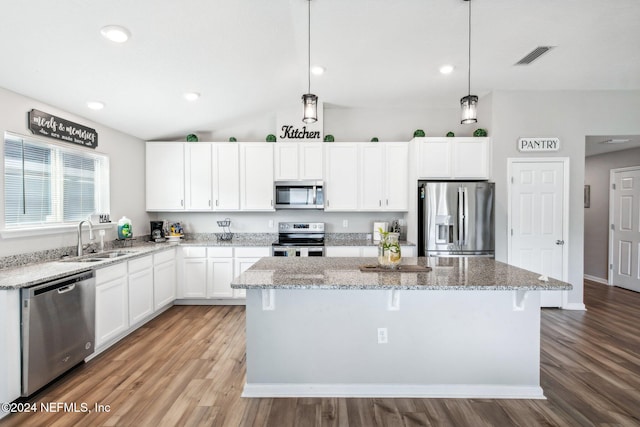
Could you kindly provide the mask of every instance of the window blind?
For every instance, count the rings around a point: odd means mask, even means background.
[[[25,228],[76,222],[86,218],[93,213],[108,212],[109,189],[108,184],[108,156],[46,143],[30,138],[5,134],[4,150],[5,204],[5,228]]]

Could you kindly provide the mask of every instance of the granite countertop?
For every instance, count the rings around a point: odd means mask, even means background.
[[[403,258],[402,264],[418,264],[432,267],[433,271],[422,273],[398,272],[375,273],[371,272],[360,272],[359,265],[376,265],[377,258],[274,258],[262,259],[232,281],[231,287],[243,289],[334,289],[357,290],[489,290],[497,291],[508,290],[571,290],[573,285],[550,278],[547,282],[539,280],[540,275],[489,258],[475,257],[445,258]]]
[[[329,236],[325,241],[325,246],[378,246],[379,242],[375,242],[371,239],[352,238],[346,239],[340,238],[336,239]],[[400,246],[416,246],[414,243],[406,241],[400,241]]]

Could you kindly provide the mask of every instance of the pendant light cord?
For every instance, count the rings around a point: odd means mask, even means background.
[[[470,72],[471,66],[471,0],[466,0],[469,2],[468,13],[468,94],[470,97],[470,80],[471,70]]]
[[[311,71],[310,68],[310,38],[311,40],[310,33],[310,27],[311,23],[310,14],[310,6],[311,0],[307,0],[308,2],[308,71],[308,92],[306,93],[311,93],[310,88]]]

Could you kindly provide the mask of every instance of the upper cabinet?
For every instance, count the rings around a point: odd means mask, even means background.
[[[173,142],[146,142],[146,206],[148,211],[175,211],[179,210],[196,211],[231,211],[240,209],[240,169],[239,148],[237,143],[217,143],[199,142],[195,143]]]
[[[275,210],[273,197],[274,193],[274,173],[273,148],[274,144],[268,143],[240,143],[240,208],[244,211],[271,211]]]
[[[150,211],[159,210],[166,211],[185,210],[185,144],[181,142],[146,142],[146,208]]]
[[[359,152],[357,143],[326,143],[325,159],[324,194],[325,200],[325,211],[349,211],[358,209],[358,184],[359,180],[358,171],[358,156]]]
[[[408,178],[408,142],[380,142],[378,143],[332,143],[326,144],[325,186],[325,211],[408,211],[408,191],[409,185]]]
[[[425,137],[413,139],[417,146],[418,162],[417,168],[418,178],[455,179],[491,179],[491,140],[487,137],[461,137],[441,138]]]
[[[308,142],[274,143],[274,177],[276,181],[281,180],[285,181],[298,180],[323,180],[323,147],[322,143]]]

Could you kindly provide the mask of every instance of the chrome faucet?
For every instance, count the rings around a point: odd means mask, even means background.
[[[86,222],[89,226],[89,240],[94,240],[93,232],[92,228],[92,224],[90,220],[83,220],[79,222],[77,230],[78,236],[77,253],[78,257],[83,255],[82,232],[82,224]]]

